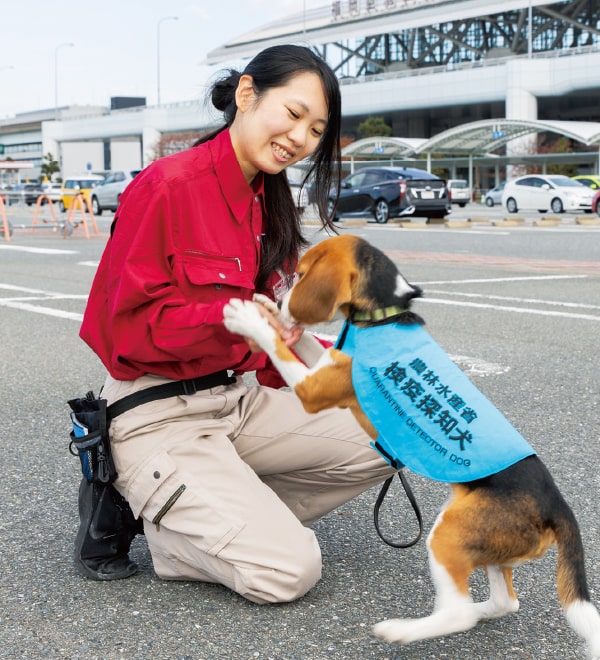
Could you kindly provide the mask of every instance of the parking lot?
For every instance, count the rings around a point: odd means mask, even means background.
[[[520,613],[482,624],[468,633],[398,648],[372,638],[369,627],[383,618],[419,616],[431,610],[433,591],[429,578],[424,541],[409,550],[396,550],[381,543],[372,523],[375,488],[314,524],[323,554],[323,580],[297,603],[258,607],[213,584],[162,581],[155,577],[143,536],[135,539],[131,553],[142,569],[133,579],[99,584],[80,578],[70,558],[77,525],[78,460],[68,453],[68,400],[102,386],[104,368],[77,336],[88,291],[107,236],[112,214],[96,218],[99,232],[86,239],[80,226],[66,239],[51,226],[30,232],[32,209],[21,208],[10,216],[15,231],[9,242],[0,237],[0,344],[3,350],[0,449],[3,478],[0,482],[0,658],[165,659],[271,658],[285,660],[498,659],[558,658],[572,660],[584,657],[580,642],[561,616],[555,589],[556,552],[515,572],[515,586],[521,601]],[[358,234],[385,250],[409,280],[426,290],[416,309],[426,318],[428,330],[540,453],[579,520],[586,552],[586,566],[593,601],[600,605],[599,425],[600,227],[576,223],[582,216],[563,214],[556,225],[535,224],[540,214],[529,214],[521,222],[503,226],[506,211],[470,204],[452,214],[453,223],[479,217],[467,225],[401,227],[343,220],[339,231]],[[382,515],[385,533],[397,539],[411,537],[415,530],[412,514],[397,483]],[[429,530],[446,495],[445,486],[408,474]],[[476,572],[472,586],[475,599],[486,599],[484,575]],[[320,240],[311,210],[306,215],[306,231],[311,240]],[[334,337],[340,326],[336,321],[318,329]]]

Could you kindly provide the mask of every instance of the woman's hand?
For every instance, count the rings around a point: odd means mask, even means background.
[[[279,319],[279,311],[276,306],[276,304],[269,300],[264,302],[260,299],[255,298],[255,302],[261,315],[267,319],[269,323],[276,331],[287,347],[292,348],[299,340],[304,332],[304,328],[298,325],[286,326]],[[246,337],[246,340],[249,345],[252,352],[258,352],[262,351],[259,345],[253,340]]]

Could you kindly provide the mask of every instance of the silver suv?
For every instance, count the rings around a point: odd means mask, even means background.
[[[102,183],[94,188],[90,194],[92,209],[94,215],[100,216],[104,210],[116,211],[121,194],[132,180],[142,170],[118,170],[110,172]]]

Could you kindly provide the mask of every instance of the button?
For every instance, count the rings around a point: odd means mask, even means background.
[[[256,196],[255,196],[254,200],[255,202],[259,202],[260,201],[260,197],[258,195]]]
[[[226,275],[223,273],[219,273],[219,277],[222,279],[226,279]]]
[[[153,476],[155,479],[159,479],[160,477],[161,476],[159,471],[155,471],[153,474]]]

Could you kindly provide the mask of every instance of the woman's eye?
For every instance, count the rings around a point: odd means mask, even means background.
[[[294,119],[298,119],[300,115],[293,110],[289,108],[288,107],[288,111],[290,114]]]

